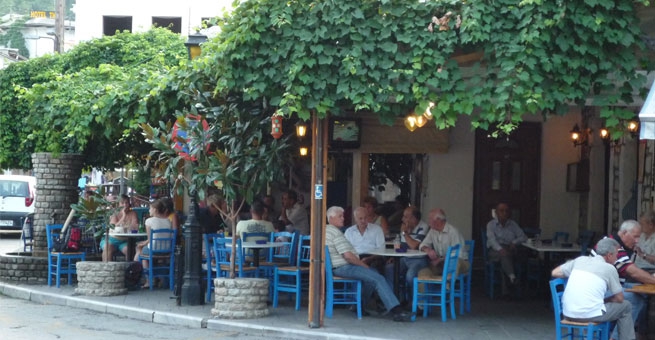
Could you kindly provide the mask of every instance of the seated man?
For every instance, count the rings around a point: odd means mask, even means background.
[[[267,241],[270,239],[270,233],[274,232],[274,228],[272,223],[263,219],[264,210],[265,210],[263,203],[256,201],[251,204],[250,211],[252,219],[239,221],[236,226],[236,232],[238,237],[242,239],[242,241],[254,242],[262,240]],[[244,240],[244,233],[266,233],[268,236],[254,236],[250,237],[246,240]],[[266,258],[267,252],[265,251],[261,251],[259,258]],[[249,249],[246,253],[249,257],[253,257],[253,251]]]
[[[383,231],[379,225],[373,224],[367,222],[367,212],[365,208],[360,207],[355,209],[353,216],[356,224],[348,228],[344,234],[346,238],[353,246],[358,254],[366,254],[368,251],[376,249],[385,249],[385,239]],[[363,262],[374,268],[379,269],[384,266],[384,258],[380,256],[362,256],[361,258]]]
[[[519,245],[528,240],[523,231],[517,223],[510,219],[510,211],[509,206],[505,203],[499,203],[495,209],[496,217],[489,222],[486,227],[487,243],[489,250],[489,256],[492,261],[499,261],[503,272],[513,286],[516,282],[516,276],[514,270],[514,260],[519,254]],[[509,294],[505,277],[503,277],[502,294],[505,295]]]
[[[365,306],[367,301],[375,291],[386,308],[386,313],[393,313],[393,321],[402,321],[406,320],[408,316],[402,309],[397,298],[383,276],[373,270],[365,263],[360,260],[358,254],[350,243],[341,232],[338,228],[343,226],[344,221],[343,208],[334,206],[327,210],[327,220],[325,241],[330,253],[330,258],[332,262],[333,268],[326,268],[326,270],[333,270],[334,275],[346,278],[358,279],[362,281],[362,297]]]
[[[429,267],[421,270],[418,274],[419,278],[436,276],[440,276],[443,272],[444,260],[449,247],[459,244],[461,247],[457,268],[458,273],[468,271],[469,265],[468,254],[465,250],[465,241],[461,233],[455,227],[448,223],[445,213],[442,209],[433,209],[429,215],[429,220],[430,230],[421,244],[418,249],[427,253],[429,261]]]
[[[642,228],[642,232],[637,245],[635,248],[637,255],[635,259],[635,264],[640,268],[649,272],[655,272],[655,211],[651,210],[647,210],[641,216],[639,222]]]
[[[617,259],[619,243],[609,238],[604,238],[596,244],[595,256],[581,256],[556,268],[552,272],[553,277],[563,278],[568,277],[568,281],[562,297],[562,309],[564,317],[572,321],[585,322],[597,322],[616,321],[616,330],[619,340],[635,340],[634,326],[631,314],[632,306],[623,296],[623,289],[620,283],[618,274],[612,265]]]
[[[401,228],[401,247],[409,249],[417,249],[429,230],[429,226],[423,221],[421,221],[421,212],[415,205],[404,209]],[[393,274],[405,276],[406,291],[411,292],[413,279],[421,269],[427,266],[426,258],[409,258],[403,257],[400,262],[400,273],[394,273],[394,268],[392,263],[388,264],[385,269],[385,277],[391,286],[393,282]]]

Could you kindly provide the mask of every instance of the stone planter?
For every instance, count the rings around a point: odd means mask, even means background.
[[[77,294],[92,296],[106,296],[123,295],[127,293],[127,289],[124,284],[125,278],[125,272],[128,262],[102,262],[82,261],[77,263],[77,274],[78,286],[75,290]]]
[[[212,316],[224,319],[245,319],[265,317],[269,315],[267,303],[269,291],[268,289],[269,283],[268,279],[258,278],[237,278],[233,279],[223,278],[217,278],[214,280],[215,290],[215,307],[211,311]]]

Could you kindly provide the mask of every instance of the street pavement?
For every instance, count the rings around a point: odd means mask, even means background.
[[[332,319],[325,318],[322,328],[309,328],[306,301],[300,311],[294,311],[293,302],[283,298],[280,308],[270,308],[270,315],[264,318],[245,320],[224,320],[211,318],[211,304],[199,306],[177,306],[168,289],[130,291],[127,295],[108,297],[92,297],[75,295],[74,286],[50,287],[43,285],[17,285],[0,282],[0,294],[13,298],[28,300],[47,308],[53,305],[84,309],[151,323],[194,329],[206,329],[208,338],[215,332],[233,332],[253,337],[305,339],[407,339],[411,338],[444,339],[553,339],[555,334],[553,316],[544,296],[511,301],[493,300],[475,294],[472,303],[472,313],[463,315],[457,314],[457,319],[441,322],[440,313],[436,311],[426,319],[418,317],[416,322],[394,322],[388,317],[368,316],[359,321],[355,314],[345,309],[336,309]]]

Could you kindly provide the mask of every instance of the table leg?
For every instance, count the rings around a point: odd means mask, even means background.
[[[399,287],[399,282],[400,262],[401,257],[393,257],[394,265],[394,269],[393,284],[394,294],[398,297],[400,296]]]
[[[253,252],[254,260],[253,258],[253,263],[256,268],[258,268],[260,263],[259,258],[259,254],[260,248],[252,248]]]
[[[126,261],[129,262],[133,261],[134,260],[135,252],[135,245],[136,241],[134,237],[128,237],[127,244],[127,254]]]

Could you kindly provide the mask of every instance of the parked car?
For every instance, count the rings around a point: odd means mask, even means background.
[[[0,175],[0,230],[10,230],[21,231],[23,227],[23,222],[28,215],[34,213],[35,208],[36,190],[36,178],[32,176],[14,175]]]

